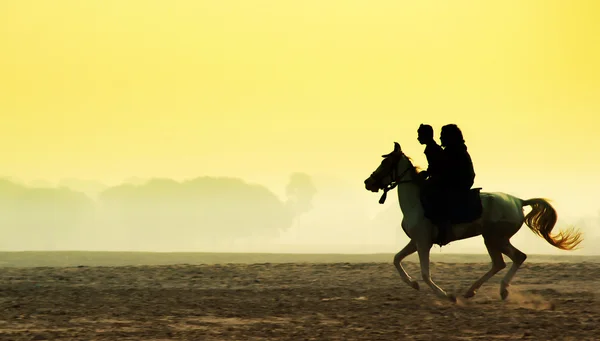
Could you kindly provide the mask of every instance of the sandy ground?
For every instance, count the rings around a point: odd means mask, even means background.
[[[440,300],[421,282],[421,292],[410,288],[401,281],[392,263],[289,263],[198,265],[34,267],[5,267],[1,269],[0,288],[0,340],[600,340],[600,263],[525,263],[513,282],[508,300],[504,302],[499,299],[499,281],[506,271],[502,271],[482,288],[474,298],[454,304]],[[435,281],[448,291],[460,294],[490,266],[485,263],[435,263],[432,268]],[[404,266],[413,277],[418,278],[418,265],[408,261]]]

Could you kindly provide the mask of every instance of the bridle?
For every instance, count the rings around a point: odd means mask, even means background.
[[[397,176],[397,163],[392,169],[391,175],[392,181],[387,185],[383,189],[383,193],[379,201],[380,205],[384,203],[387,197],[387,192],[392,190],[400,184],[414,182],[414,179],[405,180],[401,180],[406,174],[408,172],[414,169],[414,166],[410,165]],[[405,157],[404,155],[401,156]]]

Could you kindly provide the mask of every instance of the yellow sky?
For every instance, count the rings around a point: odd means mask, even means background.
[[[201,175],[238,175],[252,177],[284,177],[293,171],[331,174],[361,184],[396,139],[417,162],[424,165],[423,148],[416,142],[416,129],[421,122],[433,124],[437,132],[447,122],[461,125],[476,166],[478,185],[496,190],[521,186],[527,191],[561,188],[562,201],[570,192],[583,194],[591,182],[598,188],[600,128],[600,4],[595,0],[465,1],[317,1],[89,0],[32,1],[8,0],[0,2],[0,153],[2,160],[0,173],[26,179],[76,177],[115,181],[131,176],[191,177]]]

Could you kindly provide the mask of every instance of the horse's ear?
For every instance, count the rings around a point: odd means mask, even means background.
[[[383,155],[381,156],[384,158],[386,158],[396,154],[400,154],[402,153],[400,145],[398,142],[394,142],[394,149],[391,153]]]

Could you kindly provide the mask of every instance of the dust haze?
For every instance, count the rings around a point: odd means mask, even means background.
[[[290,175],[284,187],[268,186],[238,178],[205,176],[181,181],[165,178],[142,179],[133,177],[117,185],[109,186],[95,180],[65,179],[55,183],[44,181],[24,182],[14,178],[0,178],[0,226],[3,236],[0,242],[0,251],[55,251],[59,250],[102,251],[199,252],[322,253],[385,253],[396,252],[409,240],[400,227],[402,216],[394,190],[384,205],[377,204],[379,196],[365,191],[360,179],[353,183],[334,178],[297,172]],[[600,215],[560,219],[555,229],[574,224],[584,232],[583,249],[568,253],[583,255],[599,254],[594,247],[600,240]],[[517,247],[530,254],[567,254],[554,249],[524,226],[512,240]],[[486,253],[482,240],[478,237],[453,243],[440,249],[436,245],[431,253]]]

